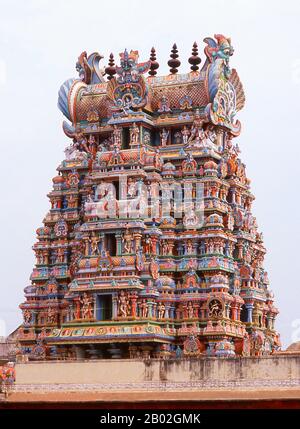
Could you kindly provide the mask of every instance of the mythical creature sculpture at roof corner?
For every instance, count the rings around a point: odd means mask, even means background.
[[[231,71],[229,65],[229,57],[233,55],[234,50],[231,44],[231,39],[217,33],[214,37],[215,37],[216,41],[209,37],[204,39],[204,42],[208,44],[204,49],[205,54],[207,59],[210,63],[214,62],[218,59],[223,60],[224,72],[225,76],[229,79]]]
[[[105,82],[103,77],[104,73],[104,69],[100,69],[99,63],[104,57],[97,52],[92,53],[88,57],[86,51],[85,51],[80,54],[76,63],[76,70],[79,74],[79,78],[71,78],[65,81],[60,87],[58,95],[58,107],[67,119],[73,123],[75,122],[76,112],[73,108],[74,104],[74,94],[76,95],[80,89],[86,88],[87,85],[93,85]],[[63,126],[64,132],[66,128],[72,133],[76,130],[64,121]]]
[[[80,55],[76,64],[76,70],[78,71],[80,79],[87,84],[94,84],[101,83],[105,81],[103,77],[104,73],[104,69],[100,70],[99,63],[104,57],[97,52],[92,53],[88,57],[86,51],[83,51]]]
[[[239,135],[241,126],[239,121],[235,119],[236,112],[244,106],[245,98],[241,83],[235,69],[231,69],[229,65],[229,59],[233,54],[234,50],[231,44],[231,39],[220,34],[216,34],[214,39],[208,37],[203,40],[207,45],[204,50],[207,58],[203,68],[206,72],[206,84],[210,102],[206,107],[206,113],[213,124],[223,126],[230,129],[233,135]]]

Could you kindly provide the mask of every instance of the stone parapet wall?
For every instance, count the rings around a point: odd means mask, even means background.
[[[32,391],[73,391],[79,390],[83,391],[132,390],[136,391],[155,390],[175,390],[224,389],[250,389],[279,388],[300,388],[300,355],[280,355],[260,358],[209,358],[174,360],[120,360],[68,361],[17,363],[16,368],[16,382],[14,390],[19,392]]]

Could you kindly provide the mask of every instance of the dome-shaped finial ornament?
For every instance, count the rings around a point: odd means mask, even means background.
[[[151,63],[149,72],[147,73],[151,76],[155,76],[157,73],[157,71],[155,71],[159,68],[159,64],[156,60],[156,52],[154,47],[152,47],[151,50],[150,59]]]
[[[192,54],[188,61],[191,65],[191,69],[194,73],[195,72],[199,69],[198,65],[201,63],[201,59],[198,55],[198,46],[196,42],[194,42],[192,50]]]
[[[170,68],[170,73],[172,74],[176,74],[178,71],[178,67],[179,67],[181,63],[178,58],[179,57],[176,43],[175,42],[172,48],[170,56],[171,58],[168,62],[168,64]]]
[[[114,62],[114,56],[112,52],[109,57],[109,63],[107,67],[105,69],[106,74],[108,75],[107,78],[109,80],[111,80],[116,73],[116,68]]]

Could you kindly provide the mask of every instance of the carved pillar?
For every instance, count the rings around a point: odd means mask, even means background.
[[[85,352],[83,348],[79,346],[74,346],[76,357],[76,359],[84,359],[85,355]]]
[[[237,306],[234,302],[231,307],[231,312],[232,310],[231,316],[232,314],[232,319],[233,321],[237,320]]]
[[[112,297],[112,318],[114,319],[118,317],[118,298],[117,294],[114,294]]]
[[[150,358],[150,354],[152,350],[152,346],[146,345],[144,345],[140,347],[141,351],[141,355],[143,356],[140,356],[144,359],[148,359]]]
[[[225,317],[230,318],[230,311],[231,307],[230,302],[228,302],[225,307]]]
[[[117,256],[123,255],[122,254],[122,235],[121,233],[117,233],[115,234],[116,240]]]
[[[91,304],[93,307],[93,316],[94,320],[97,320],[97,300],[95,295],[93,295],[92,304]]]
[[[142,234],[139,232],[134,232],[133,235],[135,242],[135,252],[136,252],[141,248]]]
[[[131,314],[133,318],[134,316],[134,319],[137,315],[137,296],[136,292],[134,292],[131,297]]]
[[[182,308],[183,312],[183,318],[186,319],[188,318],[188,316],[187,303],[184,303]]]
[[[184,246],[181,244],[179,244],[178,247],[178,255],[181,256],[184,254]]]
[[[74,317],[76,320],[81,319],[81,307],[80,298],[78,297],[74,299],[75,306],[75,310]]]
[[[99,233],[99,247],[100,255],[101,253],[104,249],[104,240],[105,234],[103,233]]]
[[[170,315],[169,317],[170,303],[165,303],[165,308],[164,319],[169,319]]]
[[[199,308],[199,317],[200,319],[204,319],[205,317],[205,310],[201,305]]]
[[[236,202],[236,191],[233,187],[231,190],[231,201],[234,205]]]
[[[171,319],[175,319],[175,309],[174,305],[171,304],[169,308],[169,318]]]
[[[128,351],[129,349],[129,355],[130,359],[137,359],[138,351],[138,347],[134,345],[129,345]]]
[[[48,265],[49,263],[49,255],[48,250],[44,250],[43,253],[44,264]]]
[[[238,259],[243,259],[243,245],[241,242],[237,244],[238,252]]]
[[[253,310],[254,306],[253,303],[246,303],[245,306],[247,310],[247,321],[248,323],[252,323],[253,317]]]
[[[149,301],[147,302],[148,308],[148,318],[152,318],[156,316],[155,314],[156,306],[154,302],[153,301]]]
[[[153,255],[157,255],[157,247],[158,237],[156,236],[151,236],[151,254]]]
[[[168,255],[173,255],[173,249],[175,245],[174,240],[172,239],[170,240],[168,240]]]
[[[237,307],[237,319],[236,320],[240,321],[241,313],[241,305],[240,303]]]
[[[274,330],[275,317],[273,315],[271,318],[271,329]]]

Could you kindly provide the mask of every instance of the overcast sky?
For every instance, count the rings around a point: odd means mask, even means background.
[[[231,37],[235,52],[230,65],[238,70],[246,95],[246,106],[238,116],[242,123],[242,132],[237,141],[242,151],[241,158],[247,165],[247,173],[252,182],[252,190],[256,197],[254,210],[268,250],[265,264],[280,312],[277,323],[284,345],[300,338],[300,304],[299,271],[300,263],[299,218],[299,152],[300,42],[299,31],[300,1],[222,0],[190,0],[186,2],[175,0],[128,1],[56,0],[0,0],[0,74],[1,166],[0,170],[1,234],[0,335],[11,331],[22,321],[18,306],[23,300],[23,288],[28,284],[34,261],[31,247],[35,241],[35,232],[49,208],[46,194],[50,191],[56,168],[62,159],[64,148],[70,143],[60,128],[63,118],[56,106],[58,89],[63,81],[76,75],[75,63],[79,54],[85,49],[88,53],[98,51],[107,58],[111,51],[116,55],[125,49],[139,49],[141,61],[148,59],[151,47],[155,45],[161,73],[168,73],[167,63],[172,43],[177,42],[181,62],[180,73],[190,70],[187,62],[193,42],[197,40],[203,62],[203,38],[218,33]]]

